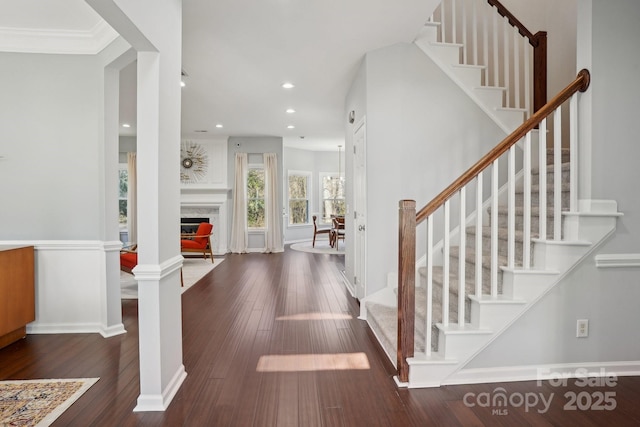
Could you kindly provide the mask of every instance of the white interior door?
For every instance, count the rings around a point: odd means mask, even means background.
[[[362,300],[366,295],[366,132],[365,117],[356,125],[353,137],[354,145],[353,167],[354,175],[354,193],[354,277],[355,292],[357,298]]]

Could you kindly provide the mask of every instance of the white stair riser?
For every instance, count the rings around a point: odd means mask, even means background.
[[[558,274],[550,274],[546,272],[537,274],[533,273],[521,274],[510,271],[503,271],[503,295],[505,298],[520,299],[529,302],[536,300],[547,288],[557,280]]]
[[[473,87],[474,92],[479,101],[483,103],[486,107],[491,108],[502,105],[502,102],[504,94],[504,89],[500,88],[488,87]]]
[[[426,23],[422,28],[417,38],[417,42],[419,41],[424,43],[437,42],[438,40],[438,33],[440,30],[440,25],[433,23]]]
[[[562,271],[579,260],[588,250],[590,246],[582,245],[560,244],[548,242],[537,242],[534,247],[533,262],[533,268],[543,270],[549,270]]]
[[[421,47],[435,57],[437,61],[439,61],[444,64],[454,65],[460,63],[460,55],[461,47],[458,45],[449,44],[431,43],[427,43],[419,46]]]
[[[524,119],[524,112],[517,110],[496,109],[495,113],[498,118],[512,131],[516,129],[523,123]]]
[[[438,346],[440,354],[444,355],[446,359],[466,359],[478,348],[479,348],[488,342],[492,335],[491,333],[479,333],[475,332],[465,333],[460,333],[448,334],[440,330]]]
[[[494,303],[480,302],[474,299],[471,302],[471,323],[474,327],[496,331],[500,330],[513,318],[524,309],[526,303],[522,302],[502,303],[504,302]]]
[[[580,217],[565,215],[564,220],[564,226],[566,239],[575,240],[596,241],[601,235],[606,234],[615,229],[617,219],[614,217],[602,217],[598,216],[588,217]]]
[[[482,69],[477,67],[451,66],[452,71],[459,81],[466,85],[468,87],[473,88],[481,85],[482,81]]]

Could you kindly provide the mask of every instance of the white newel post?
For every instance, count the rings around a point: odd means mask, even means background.
[[[180,270],[183,258],[180,254],[178,225],[180,220],[180,181],[179,168],[180,150],[182,3],[175,0],[140,0],[134,3],[127,0],[86,0],[137,52],[137,88],[138,232],[138,264],[133,271],[138,282],[140,382],[140,393],[135,411],[161,411],[167,408],[186,376],[182,358],[182,339],[180,281]]]

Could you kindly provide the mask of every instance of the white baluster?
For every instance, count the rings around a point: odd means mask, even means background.
[[[475,294],[479,299],[482,295],[482,245],[483,233],[482,228],[483,206],[483,172],[481,171],[477,176],[476,207],[476,234],[475,257]]]
[[[446,14],[445,9],[446,1],[444,0],[441,2],[440,9],[440,18],[441,42],[444,43],[446,42]]]
[[[450,257],[450,202],[448,199],[444,204],[444,249],[443,272],[442,308],[442,322],[445,327],[449,325],[449,284],[450,280],[449,275],[450,267],[449,269]]]
[[[502,20],[503,26],[503,55],[504,77],[504,86],[506,89],[506,96],[505,107],[509,107],[512,106],[511,101],[511,96],[512,90],[510,84],[510,73],[509,75],[510,67],[509,68],[510,62],[509,41],[510,25],[506,17]]]
[[[524,145],[523,149],[524,153],[524,207],[523,205],[524,221],[523,248],[523,265],[524,269],[530,269],[531,265],[531,200],[531,131],[529,131],[524,138]]]
[[[469,64],[468,59],[468,50],[467,29],[467,14],[465,4],[465,0],[461,0],[461,11],[462,23],[461,21],[462,29],[462,33],[463,55],[463,64]]]
[[[488,27],[489,23],[488,19],[487,10],[491,10],[492,8],[486,6],[481,10],[485,11],[482,14],[483,40],[483,65],[485,66],[484,75],[484,85],[489,86],[490,69],[489,58],[489,42]]]
[[[477,13],[476,1],[471,1],[472,7],[471,17],[472,23],[472,39],[473,65],[479,65],[478,54],[478,21],[479,19]]]
[[[574,94],[570,99],[570,114],[569,118],[570,122],[570,197],[570,203],[569,210],[575,213],[578,209],[578,167],[577,163],[578,155],[578,145],[577,141],[578,133],[578,115],[577,94]]]
[[[541,121],[539,128],[539,206],[539,238],[545,240],[547,235],[547,146],[547,120],[546,118]]]
[[[493,38],[493,65],[494,75],[493,86],[500,87],[499,72],[499,62],[498,39],[498,30],[497,13],[493,13],[493,24],[492,28]]]
[[[465,284],[466,273],[465,275],[466,254],[466,187],[464,187],[459,191],[460,201],[459,226],[459,254],[460,252],[458,270],[458,323],[460,327],[463,327],[465,322]]]
[[[514,48],[513,51],[514,73],[514,106],[517,108],[521,108],[521,87],[520,64],[520,46],[522,42],[522,39],[519,34],[517,28],[513,27],[513,44]]]
[[[561,171],[561,145],[562,125],[561,108],[557,108],[554,112],[554,181],[554,206],[553,210],[554,224],[554,240],[561,240]]]
[[[455,43],[454,44],[458,42],[457,31],[457,21],[456,4],[456,0],[451,0],[451,10],[452,26],[451,31],[452,29],[452,43]]]
[[[532,105],[531,96],[531,88],[532,84],[531,73],[531,61],[532,49],[528,42],[528,39],[525,38],[524,53],[523,51],[524,59],[524,87],[525,91],[524,96],[524,105],[527,110],[526,117],[528,118],[534,113]]]
[[[427,289],[427,301],[425,327],[425,351],[427,356],[431,356],[432,338],[431,333],[432,327],[433,287],[433,215],[429,215],[426,220],[427,224],[427,260],[426,264],[427,274],[427,279],[426,283]]]
[[[491,296],[495,298],[498,292],[498,197],[499,177],[498,158],[493,162],[492,171],[492,204],[491,227]]]
[[[515,156],[516,146],[514,145],[510,147],[508,154],[508,182],[507,186],[508,192],[507,222],[508,254],[508,268],[514,268],[515,264],[515,205],[515,174]]]

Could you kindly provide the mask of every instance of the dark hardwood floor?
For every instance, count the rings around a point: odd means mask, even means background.
[[[288,250],[282,254],[227,255],[224,262],[183,295],[183,342],[184,362],[188,376],[166,412],[132,413],[139,392],[137,300],[122,301],[126,334],[106,339],[96,334],[34,335],[0,350],[0,379],[100,377],[99,381],[57,419],[53,426],[365,426],[606,426],[640,426],[640,377],[621,377],[615,387],[579,388],[572,379],[566,387],[553,387],[548,383],[529,382],[440,387],[431,389],[398,389],[393,382],[393,368],[372,338],[365,322],[357,319],[359,307],[349,295],[341,279],[342,257],[305,253]],[[500,386],[512,403],[505,406],[480,406]],[[615,410],[597,410],[598,393],[614,392]],[[534,395],[552,401],[547,411],[541,401],[527,410],[519,404],[519,396],[533,403]],[[569,401],[564,393],[584,393],[575,410],[564,408]]]

